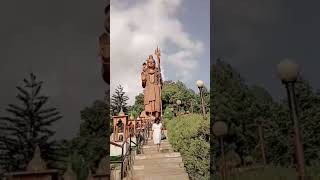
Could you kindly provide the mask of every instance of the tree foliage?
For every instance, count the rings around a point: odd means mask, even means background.
[[[131,114],[135,117],[138,117],[140,114],[144,109],[144,95],[145,94],[141,93],[139,94],[135,97],[135,101],[134,105],[130,106],[128,109],[130,116]]]
[[[122,86],[120,84],[115,90],[115,91],[111,98],[111,111],[112,115],[118,115],[121,110],[122,109],[126,114],[128,111],[127,102],[129,99],[128,97],[123,90],[124,90]]]
[[[179,81],[176,82],[172,81],[165,81],[163,85],[162,93],[162,97],[163,109],[165,109],[168,107],[178,109],[176,102],[179,100],[182,102],[180,106],[182,107],[180,107],[183,111],[187,111],[197,113],[201,113],[201,99],[199,93],[194,92],[193,90],[188,88],[183,82]],[[205,86],[203,90],[205,106],[207,107],[207,112],[209,112],[210,102],[209,92]]]
[[[229,130],[228,134],[225,138],[226,147],[226,151],[234,151],[240,156],[242,164],[244,164],[244,158],[250,156],[257,162],[261,162],[260,143],[257,130],[259,125],[263,126],[267,160],[270,163],[285,166],[293,166],[294,160],[293,151],[294,153],[293,134],[293,124],[289,117],[289,111],[286,98],[285,96],[281,101],[275,101],[269,93],[263,88],[255,85],[251,86],[247,85],[245,81],[238,72],[237,72],[228,64],[219,58],[212,68],[211,77],[212,89],[211,96],[212,102],[211,107],[213,120],[223,120],[228,124]],[[319,96],[305,80],[299,79],[295,87],[299,110],[299,120],[302,131],[305,150],[305,158],[308,165],[319,160],[319,154],[320,144],[316,139],[320,139],[319,126],[320,117],[319,108]],[[212,133],[212,139],[211,146],[219,150],[219,143]],[[212,152],[217,160],[220,156],[220,152]]]
[[[165,109],[173,108],[176,113],[180,108],[180,110],[185,112],[187,111],[195,113],[202,113],[201,105],[201,101],[200,94],[195,92],[191,89],[186,86],[183,82],[179,81],[176,82],[172,81],[164,81],[161,93],[162,97],[162,107],[165,114]],[[135,102],[133,106],[129,107],[129,113],[135,114],[133,115],[140,114],[144,109],[144,97],[143,93],[141,93],[135,97]],[[210,91],[205,87],[204,86],[203,91],[204,103],[206,108],[206,112],[210,112]],[[179,100],[182,102],[179,108],[178,106],[176,102]]]
[[[70,152],[73,158],[76,171],[79,177],[84,178],[88,175],[89,170],[94,173],[102,157],[109,154],[109,148],[107,148],[108,141],[110,134],[110,129],[108,125],[110,120],[109,117],[109,113],[106,102],[97,100],[92,105],[92,106],[84,108],[81,112],[81,120],[80,131],[78,136],[72,140],[72,146],[74,151]]]
[[[58,167],[59,161],[63,161],[63,145],[51,139],[55,133],[51,128],[55,122],[62,118],[60,112],[55,108],[48,106],[49,97],[42,94],[41,93],[43,82],[37,80],[35,74],[30,74],[30,78],[23,80],[23,86],[17,86],[18,94],[16,97],[20,103],[18,104],[9,104],[7,109],[6,107],[7,116],[1,118],[1,134],[0,139],[1,153],[1,157],[0,161],[1,165],[5,171],[15,171],[24,170],[31,159],[32,159],[36,146],[40,147],[42,156],[48,163],[49,168],[54,168],[61,169]]]

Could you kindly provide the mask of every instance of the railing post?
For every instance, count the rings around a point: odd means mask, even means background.
[[[132,156],[131,151],[132,149],[131,144],[132,146],[131,141],[132,141],[131,136],[133,134],[130,134],[130,138],[129,149],[129,158],[130,156],[129,161],[129,169],[131,169],[132,159],[131,160]]]
[[[124,146],[122,146],[122,156],[121,169],[121,180],[123,179],[124,174],[123,169],[124,171],[124,166],[123,168],[124,164],[125,157],[124,154]]]

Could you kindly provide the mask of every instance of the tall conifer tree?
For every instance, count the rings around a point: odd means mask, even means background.
[[[47,106],[49,97],[41,94],[43,82],[37,80],[35,75],[32,72],[29,79],[23,79],[23,86],[17,86],[18,93],[16,97],[20,103],[14,104],[9,104],[7,108],[6,107],[7,116],[0,118],[2,126],[1,130],[4,135],[0,137],[0,142],[2,148],[2,159],[1,164],[6,171],[13,171],[24,170],[29,162],[32,158],[36,146],[39,146],[41,150],[42,158],[46,160],[49,166],[54,167],[56,162],[58,161],[61,156],[59,150],[60,148],[57,142],[51,139],[55,133],[51,128],[55,122],[62,118],[60,112],[55,108],[49,107]]]

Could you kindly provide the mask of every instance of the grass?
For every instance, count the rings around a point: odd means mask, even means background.
[[[110,161],[121,161],[121,156],[110,156]]]
[[[110,156],[110,164],[114,164],[113,165],[115,168],[119,168],[121,165],[121,163],[112,163],[112,161],[121,161],[121,156]]]

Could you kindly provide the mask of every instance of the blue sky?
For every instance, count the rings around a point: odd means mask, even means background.
[[[193,81],[191,80],[185,83],[190,87],[196,90],[195,81],[199,79],[203,80],[208,88],[210,88],[210,0],[201,0],[197,1],[191,0],[185,0],[182,4],[182,12],[178,16],[184,26],[186,31],[195,39],[200,40],[203,44],[203,51],[199,57],[199,66],[194,74],[197,75],[193,77]]]

